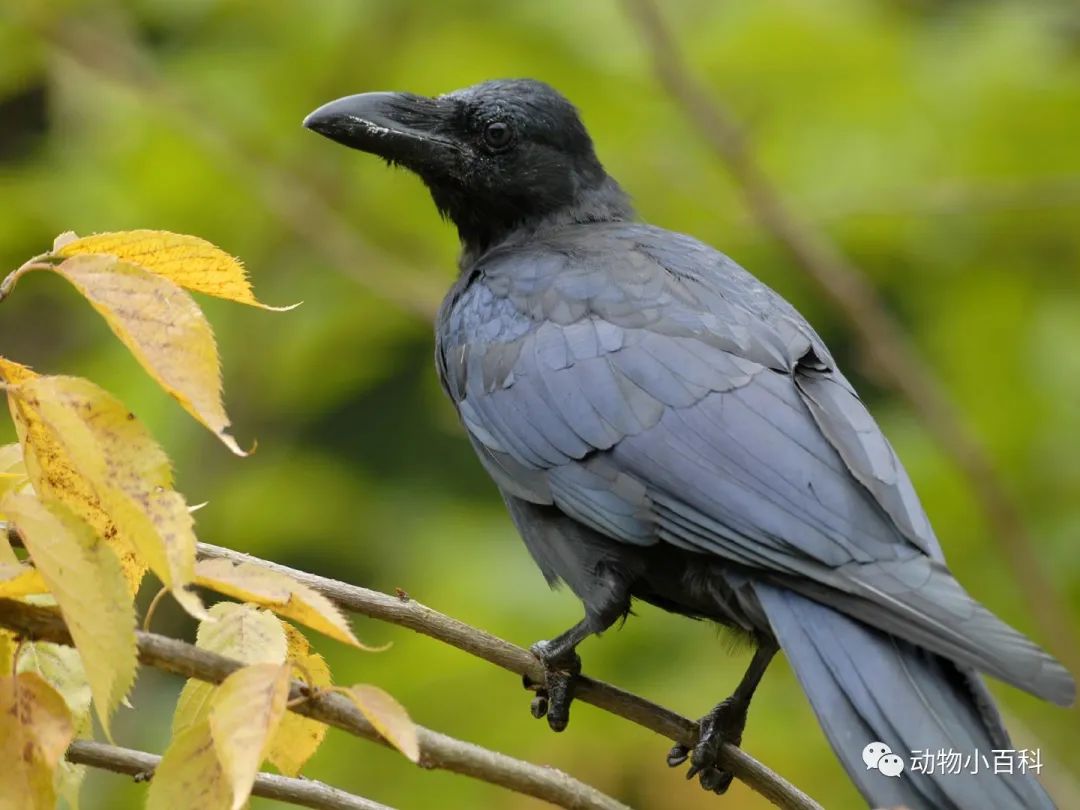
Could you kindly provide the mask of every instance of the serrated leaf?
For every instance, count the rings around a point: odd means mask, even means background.
[[[64,758],[59,764],[54,775],[54,787],[57,795],[67,803],[69,810],[80,810],[80,797],[81,787],[87,773],[88,767],[82,764],[73,763]]]
[[[154,773],[147,796],[147,810],[189,810],[194,807],[203,810],[228,810],[231,806],[231,791],[225,779],[215,748],[208,721],[204,720],[174,735]]]
[[[204,559],[196,562],[195,579],[197,584],[238,599],[262,605],[281,615],[319,631],[335,639],[362,649],[378,649],[365,646],[354,635],[346,619],[335,605],[320,593],[287,575],[250,562],[235,563],[225,559]]]
[[[108,325],[153,378],[193,416],[212,431],[237,455],[246,455],[228,431],[230,423],[223,406],[218,351],[209,323],[189,293],[167,278],[111,256],[87,255],[68,258],[53,269],[74,286],[105,319]]]
[[[48,592],[48,587],[37,570],[32,566],[18,563],[14,565],[0,563],[0,597],[12,598]]]
[[[248,664],[264,663],[281,664],[287,659],[287,644],[285,632],[279,619],[271,613],[252,606],[228,602],[220,602],[209,608],[209,619],[200,623],[197,631],[196,644],[198,648],[221,654]],[[203,681],[190,679],[182,689],[173,718],[172,733],[177,735],[205,720],[209,716],[210,700],[216,687]]]
[[[58,504],[47,506],[30,495],[8,494],[0,505],[20,535],[34,564],[55,598],[84,664],[99,719],[108,735],[110,715],[127,694],[134,680],[136,665],[135,618],[132,598],[116,557],[108,546],[94,536],[88,527]]]
[[[327,732],[327,726],[321,722],[287,711],[273,739],[266,758],[285,775],[294,777],[299,774],[303,766],[319,748]],[[282,622],[288,642],[288,660],[308,684],[316,689],[329,687],[332,683],[330,670],[324,658],[312,650],[306,637],[292,625]]]
[[[34,672],[39,675],[62,696],[71,714],[76,736],[80,738],[92,737],[91,706],[91,693],[79,653],[71,647],[43,642],[35,642],[23,645],[18,666],[19,672]],[[78,810],[80,788],[86,774],[87,766],[69,762],[65,759],[60,762],[54,774],[54,783],[57,794],[67,803],[70,810]]]
[[[75,731],[69,711],[62,697],[36,673],[22,673],[16,676],[0,676],[0,760],[3,764],[2,788],[0,792],[0,810],[53,810],[55,803],[54,774]]]
[[[24,382],[8,393],[19,401],[24,413],[30,412],[44,423],[51,439],[48,449],[59,450],[67,463],[93,488],[104,511],[164,583],[176,593],[193,579],[196,540],[191,517],[183,497],[172,489],[172,470],[167,456],[140,421],[121,402],[87,379],[62,376],[41,376]],[[51,472],[51,460],[34,447],[35,454],[41,461],[44,474]]]
[[[63,502],[83,517],[123,555],[121,561],[134,592],[147,562],[189,612],[198,617],[205,615],[196,597],[183,589],[193,576],[196,543],[192,519],[182,496],[172,489],[172,475],[168,458],[142,424],[115,398],[86,379],[59,376],[33,376],[8,389],[9,402],[23,428],[29,471],[37,491]]]
[[[208,699],[189,725],[174,723],[173,738],[155,772],[147,802],[147,810],[185,810],[194,806],[204,810],[223,810],[242,806],[246,800],[269,738],[284,714],[289,685],[289,667],[284,664],[284,637],[278,620],[270,614],[240,605],[230,606],[241,610],[223,610],[216,604],[210,614],[219,620],[213,623],[205,622],[200,629],[200,644],[205,649],[269,653],[265,640],[275,636],[268,629],[271,621],[280,633],[282,660],[275,663],[255,664],[232,673],[222,684],[207,691]],[[252,644],[247,631],[262,637],[262,641]]]
[[[83,662],[77,650],[72,647],[45,642],[31,642],[23,645],[17,668],[19,672],[33,672],[39,675],[62,696],[71,713],[76,731],[89,730],[92,695]]]
[[[254,780],[271,740],[285,712],[290,683],[290,666],[286,664],[253,664],[233,672],[216,689],[211,701],[209,724],[220,764],[232,793],[232,810],[239,810],[248,799]]]
[[[419,762],[420,751],[416,727],[403,706],[388,693],[376,686],[365,684],[359,684],[341,690],[356,706],[382,737],[388,741],[414,763]]]
[[[87,237],[76,238],[54,247],[54,255],[65,257],[92,254],[104,254],[126,261],[169,279],[178,285],[194,291],[261,308],[278,311],[293,307],[276,308],[265,305],[256,300],[242,262],[204,239],[193,236],[153,230],[133,230],[129,231],[95,234]]]
[[[98,536],[104,538],[117,555],[132,594],[137,591],[146,567],[129,536],[130,532],[121,530],[102,506],[102,497],[95,486],[75,468],[55,429],[46,423],[35,409],[29,407],[9,388],[8,403],[24,452],[25,467],[35,490],[43,498],[59,501],[90,526]],[[39,378],[30,368],[0,357],[0,377],[12,387]]]

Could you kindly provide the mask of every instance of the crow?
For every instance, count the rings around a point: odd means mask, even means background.
[[[994,751],[1013,748],[980,671],[1062,706],[1074,702],[1075,682],[1059,662],[970,597],[949,572],[931,525],[896,454],[817,333],[790,304],[728,257],[691,237],[639,222],[627,196],[605,171],[574,105],[546,83],[521,79],[490,81],[434,98],[405,93],[363,93],[328,102],[306,117],[305,127],[418,174],[461,238],[460,274],[441,307],[436,326],[436,369],[480,461],[496,484],[518,531],[549,584],[565,583],[584,604],[584,619],[566,632],[531,647],[546,669],[532,707],[556,732],[566,727],[580,662],[576,646],[628,615],[634,599],[731,628],[757,645],[750,666],[732,694],[701,719],[697,744],[671,748],[668,764],[685,763],[704,788],[723,794],[733,778],[718,762],[723,743],[740,744],[752,694],[778,649],[783,649],[837,756],[869,804],[920,809],[1053,807],[1032,773],[1003,774],[985,764]],[[954,751],[967,758],[964,775],[925,767],[894,775],[911,751]],[[880,756],[895,751],[888,769]]]

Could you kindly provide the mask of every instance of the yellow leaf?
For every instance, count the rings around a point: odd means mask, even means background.
[[[13,443],[0,446],[0,472],[11,472],[22,465],[22,451],[21,446],[17,443]]]
[[[212,698],[209,722],[216,752],[227,782],[232,790],[232,810],[239,810],[248,799],[255,778],[270,742],[285,712],[290,683],[290,666],[286,664],[253,664],[233,672],[220,685]]]
[[[21,445],[17,443],[0,446],[0,499],[9,491],[16,491],[28,482],[28,476],[24,462]],[[0,557],[0,563],[4,559]]]
[[[54,238],[52,250],[54,254],[55,254],[68,243],[75,241],[79,238],[74,231],[65,231]]]
[[[0,357],[0,374],[6,383],[14,385],[36,377],[38,375],[30,368],[22,364]]]
[[[208,721],[204,720],[174,736],[164,753],[151,781],[147,799],[147,810],[228,810],[231,806],[231,791],[225,779],[215,748]]]
[[[34,672],[39,675],[62,696],[71,714],[76,736],[82,738],[92,738],[91,705],[91,693],[82,662],[77,651],[71,647],[43,642],[34,642],[23,645],[18,668],[19,672]],[[86,773],[86,766],[62,760],[55,771],[54,782],[57,794],[65,800],[71,810],[78,810],[80,787]]]
[[[213,432],[237,455],[247,455],[228,432],[230,423],[223,406],[218,352],[209,323],[191,296],[169,279],[110,256],[72,256],[54,269],[73,284],[104,318],[112,330],[156,381],[190,413]]]
[[[405,709],[390,695],[383,690],[373,685],[360,684],[340,690],[344,694],[349,697],[365,717],[383,737],[414,763],[418,762],[420,754],[418,737],[416,728]]]
[[[15,427],[24,448],[26,469],[37,493],[43,498],[50,498],[61,502],[91,527],[98,536],[104,538],[118,556],[132,595],[137,591],[146,567],[126,533],[120,530],[103,507],[101,496],[94,486],[75,468],[54,428],[45,423],[39,414],[18,397],[15,390],[8,388],[8,400]],[[37,375],[26,367],[0,357],[0,375],[11,387],[36,379]],[[85,434],[85,429],[79,429],[80,434]]]
[[[48,592],[48,588],[40,574],[34,567],[20,563],[13,565],[0,563],[0,597],[12,598]]]
[[[69,810],[79,810],[80,804],[79,800],[81,788],[87,772],[87,766],[70,762],[64,758],[59,764],[54,776],[54,785],[56,793],[67,803]]]
[[[11,546],[6,531],[0,532],[0,565],[19,565],[20,561]],[[0,495],[0,502],[2,502],[4,495]],[[4,517],[2,512],[0,512],[0,517]]]
[[[221,654],[248,664],[262,663],[281,664],[286,660],[287,646],[285,632],[279,619],[271,613],[251,606],[228,602],[219,602],[210,608],[208,620],[201,622],[197,632],[196,647]],[[191,678],[182,689],[174,715],[172,728],[174,736],[208,718],[211,697],[215,689],[213,685]]]
[[[22,383],[8,392],[16,399],[23,414],[40,422],[43,429],[36,436],[48,435],[48,442],[41,448],[34,446],[34,435],[28,441],[47,479],[55,462],[60,460],[93,489],[103,510],[167,587],[178,593],[193,577],[196,541],[192,519],[183,497],[172,489],[172,474],[168,458],[146,428],[119,401],[87,379],[62,376],[42,376]]]
[[[0,472],[9,473],[14,471],[22,466],[22,451],[21,447],[18,443],[6,444],[0,447]]]
[[[23,673],[16,676],[0,676],[0,761],[4,764],[0,783],[0,810],[53,810],[55,804],[54,773],[74,735],[72,719],[62,697],[39,676],[33,673]]]
[[[197,584],[235,598],[269,607],[274,612],[317,630],[335,639],[363,649],[372,649],[363,645],[354,635],[347,621],[338,608],[322,594],[284,574],[251,562],[234,563],[224,559],[206,559],[196,562],[195,580]]]
[[[8,674],[12,672],[14,668],[14,655],[18,642],[13,633],[3,628],[0,628],[0,676]]]
[[[45,642],[24,643],[18,664],[18,672],[33,672],[39,675],[62,696],[70,711],[77,732],[90,728],[90,712],[92,697],[84,666],[78,651],[71,647]]]
[[[303,766],[318,749],[327,733],[327,725],[292,712],[287,712],[274,736],[267,754],[268,760],[284,774],[293,777],[297,776]],[[329,667],[321,655],[312,651],[307,639],[299,630],[287,623],[282,623],[288,642],[288,659],[306,682],[316,689],[330,687],[332,682]]]
[[[194,236],[151,230],[134,230],[122,232],[103,233],[68,241],[54,249],[54,255],[65,257],[92,254],[104,254],[126,261],[169,279],[178,285],[194,291],[266,309],[281,311],[292,307],[279,308],[266,306],[256,300],[242,262],[205,240]]]
[[[55,598],[84,664],[99,719],[108,736],[110,715],[127,694],[134,680],[136,665],[135,618],[132,600],[118,562],[110,548],[92,535],[88,527],[58,504],[47,506],[30,495],[8,494],[0,506],[19,533],[36,567]]]

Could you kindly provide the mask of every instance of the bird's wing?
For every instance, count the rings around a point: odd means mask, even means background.
[[[691,239],[641,226],[629,226],[634,237],[603,227],[589,233],[588,250],[578,245],[543,246],[492,256],[446,314],[440,359],[443,377],[487,465],[506,490],[533,502],[553,502],[552,474],[557,490],[585,488],[582,459],[593,475],[617,475],[603,460],[627,438],[664,432],[661,420],[696,422],[676,433],[709,437],[710,417],[746,446],[726,448],[732,489],[754,488],[767,502],[782,500],[776,515],[789,514],[788,526],[775,532],[780,542],[807,533],[803,523],[817,524],[835,544],[864,543],[867,532],[887,546],[898,542],[937,556],[937,543],[902,465],[847,381],[833,369],[830,355],[816,334],[789,305],[724,256]],[[763,527],[736,504],[724,520],[760,541]],[[837,560],[824,548],[811,555]],[[817,542],[821,532],[793,543]],[[842,525],[854,515],[859,525]],[[702,456],[716,461],[716,450]]]
[[[897,457],[814,333],[789,305],[724,257],[695,241],[637,226],[632,235],[600,229],[587,240],[508,251],[488,258],[451,306],[440,328],[440,364],[444,380],[488,470],[506,492],[534,503],[556,505],[562,512],[616,540],[643,545],[664,542],[738,563],[886,630],[1058,702],[1070,700],[1073,684],[1057,663],[970,598],[947,572],[925,515]]]

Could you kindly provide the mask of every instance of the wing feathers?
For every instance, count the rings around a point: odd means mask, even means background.
[[[622,224],[572,228],[565,242],[494,251],[455,291],[440,320],[438,365],[488,469],[504,490],[532,504],[555,503],[564,514],[612,539],[643,546],[660,540],[744,567],[761,581],[780,582],[878,629],[980,669],[1057,702],[1069,702],[1075,690],[1071,677],[1054,660],[972,600],[952,579],[911,482],[888,442],[814,333],[790,305],[725,257],[693,240],[643,226]],[[870,699],[856,708],[870,711]]]

